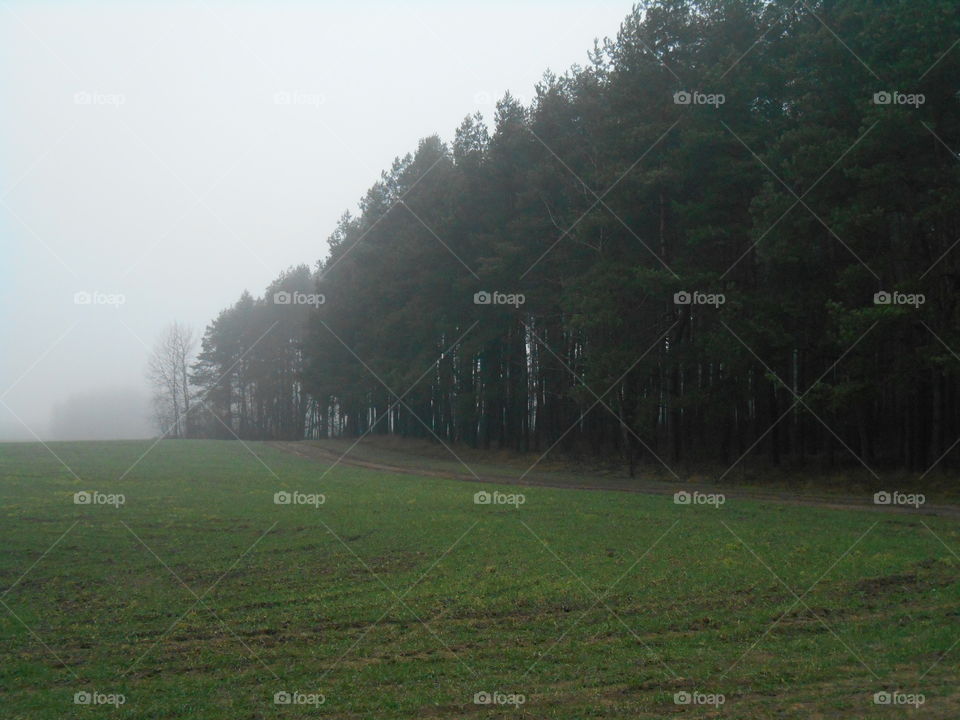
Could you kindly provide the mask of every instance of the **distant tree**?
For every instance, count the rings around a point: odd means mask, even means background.
[[[165,328],[156,342],[147,367],[147,377],[153,391],[154,420],[161,435],[183,438],[191,436],[191,389],[188,370],[196,348],[195,332],[188,326],[174,322]]]
[[[190,380],[202,401],[195,424],[198,433],[208,437],[254,439],[300,439],[312,432],[317,420],[310,396],[303,387],[304,345],[309,319],[326,300],[317,290],[315,276],[305,264],[284,271],[268,288],[264,296],[258,299],[245,291],[236,304],[224,311],[206,328],[201,343],[201,349],[190,369]]]

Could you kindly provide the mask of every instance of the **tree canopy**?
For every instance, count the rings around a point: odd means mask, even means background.
[[[192,378],[205,397],[194,431],[229,438],[293,438],[390,433],[482,447],[614,456],[671,470],[679,462],[713,461],[729,468],[744,456],[914,469],[957,464],[949,452],[960,435],[960,248],[960,87],[960,14],[953,0],[827,0],[800,4],[784,0],[654,0],[635,7],[614,37],[596,45],[589,66],[544,76],[529,107],[506,95],[497,104],[491,128],[478,113],[466,117],[449,145],[434,135],[394,162],[331,234],[325,260],[286,271],[258,299],[246,293],[207,327]]]

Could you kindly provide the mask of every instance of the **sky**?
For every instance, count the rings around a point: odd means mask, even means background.
[[[0,265],[0,440],[90,439],[152,436],[145,369],[151,346],[166,325],[174,320],[191,325],[198,332],[246,289],[257,296],[283,269],[303,262],[313,266],[328,253],[326,241],[343,211],[356,209],[358,201],[394,158],[415,150],[419,139],[435,133],[448,142],[464,116],[479,110],[491,124],[495,101],[506,91],[527,102],[546,69],[561,73],[574,64],[586,65],[594,40],[615,35],[632,4],[612,1],[356,2],[21,2],[9,0],[0,5]]]

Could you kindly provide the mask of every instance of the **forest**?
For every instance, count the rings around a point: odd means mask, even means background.
[[[393,163],[317,249],[317,258],[281,272],[259,297],[246,291],[207,326],[188,376],[195,408],[181,433],[201,438],[286,439],[395,435],[475,447],[615,460],[635,470],[704,463],[729,468],[747,456],[774,466],[927,472],[960,466],[960,196],[960,9],[953,0],[653,0],[634,7],[615,37],[594,44],[588,65],[544,75],[529,106],[505,94],[489,122],[478,113],[467,115],[448,143],[433,135]]]

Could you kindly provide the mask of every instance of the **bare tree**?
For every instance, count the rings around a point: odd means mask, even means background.
[[[190,436],[190,389],[188,369],[196,347],[196,338],[193,329],[188,326],[173,322],[165,328],[155,345],[147,367],[147,377],[153,389],[154,418],[159,430],[164,435],[181,438]]]

